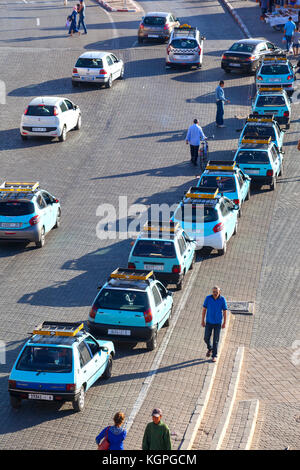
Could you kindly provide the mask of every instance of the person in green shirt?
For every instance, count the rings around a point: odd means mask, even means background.
[[[162,411],[156,407],[152,413],[152,422],[147,424],[144,434],[142,446],[142,450],[172,450],[172,446],[171,442],[170,431],[168,427],[161,419],[162,415]]]

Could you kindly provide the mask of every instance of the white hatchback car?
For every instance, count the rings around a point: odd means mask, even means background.
[[[81,112],[79,107],[66,98],[47,96],[34,98],[29,104],[22,115],[20,129],[21,138],[25,140],[30,136],[57,137],[61,141],[66,141],[67,131],[74,129],[79,130],[81,126]]]
[[[114,54],[108,52],[94,51],[90,51],[84,53],[78,58],[72,73],[72,85],[77,86],[81,83],[88,82],[104,84],[107,88],[111,88],[112,84],[115,79],[123,79],[124,75],[124,64],[122,60],[117,58]]]

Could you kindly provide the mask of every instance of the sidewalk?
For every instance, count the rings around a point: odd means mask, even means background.
[[[136,3],[132,0],[97,0],[100,5],[108,11],[113,12],[135,12],[142,11],[141,7]]]

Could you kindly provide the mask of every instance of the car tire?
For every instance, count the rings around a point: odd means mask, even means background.
[[[10,396],[10,401],[11,407],[15,409],[19,409],[21,406],[21,402],[22,402],[21,398],[14,396]]]
[[[238,212],[238,218],[241,218],[243,213],[242,208],[242,206],[241,206]]]
[[[38,248],[42,248],[45,244],[45,229],[43,226],[40,234],[40,239],[37,243],[36,241],[36,247]]]
[[[81,113],[78,117],[77,123],[75,127],[75,130],[79,130],[81,129],[82,121]]]
[[[153,335],[151,339],[151,340],[146,343],[147,350],[150,351],[155,350],[157,346],[157,329],[156,327],[153,333]]]
[[[83,411],[85,403],[85,390],[83,386],[82,386],[80,390],[79,394],[76,399],[73,400],[72,405],[73,403],[73,408],[76,412],[80,412]]]
[[[59,207],[57,214],[56,222],[54,226],[55,229],[59,228],[59,227],[61,223],[61,210]]]
[[[219,257],[220,256],[225,255],[227,251],[227,241],[225,238],[224,244],[222,249],[218,250]]]
[[[224,68],[225,73],[227,73],[227,74],[231,72],[231,69],[227,68]]]
[[[108,80],[105,84],[106,89],[107,88],[111,88],[112,86],[112,81],[113,83],[112,79],[112,76],[110,75]]]
[[[196,253],[194,253],[193,259],[189,269],[192,270],[193,270],[195,264],[196,258]]]
[[[24,141],[28,140],[28,136],[20,134],[22,140]]]
[[[59,141],[61,142],[65,142],[66,140],[67,134],[67,130],[66,125],[64,125],[62,131],[61,135],[59,137]]]
[[[102,376],[105,379],[109,379],[111,377],[112,373],[112,364],[113,358],[112,360],[112,356],[111,354],[108,360],[106,368]]]
[[[171,322],[173,310],[173,306],[170,311],[170,312],[169,316],[164,324],[164,327],[169,327]]]
[[[281,164],[281,166],[280,171],[278,175],[279,177],[283,177],[284,169],[283,168],[283,164]]]
[[[124,79],[124,67],[123,65],[120,73],[119,79],[122,80]]]
[[[246,196],[245,200],[249,201],[251,197],[250,188],[250,186]]]
[[[290,123],[287,123],[285,127],[287,130],[290,129]]]
[[[79,86],[79,82],[75,81],[72,80],[72,86],[74,87],[78,87]]]
[[[143,43],[144,39],[145,38],[139,37],[138,38],[138,43],[141,44]]]
[[[176,284],[176,289],[177,291],[181,291],[183,286],[184,278],[184,273],[183,276],[181,278],[180,282]]]
[[[233,235],[236,235],[238,231],[238,221],[236,221],[235,229],[234,230]]]
[[[275,175],[272,179],[272,183],[270,185],[270,190],[273,191],[276,189],[276,183],[277,185],[276,177]]]

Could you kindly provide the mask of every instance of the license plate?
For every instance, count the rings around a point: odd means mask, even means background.
[[[238,63],[229,63],[229,66],[235,67],[239,67],[242,65]]]
[[[32,132],[45,132],[46,130],[46,128],[40,127],[33,127],[32,130]]]
[[[22,225],[22,223],[1,223],[0,226],[2,228],[20,228]]]
[[[156,35],[148,35],[149,38],[157,38],[160,36]]]
[[[52,401],[53,399],[53,395],[34,394],[29,394],[28,397],[30,399],[43,400]]]
[[[191,60],[192,56],[188,56],[179,54],[176,55],[176,60]]]
[[[259,175],[260,171],[258,170],[246,170],[245,169],[246,173],[255,175]]]
[[[108,329],[108,335],[116,335],[129,336],[131,335],[131,331],[129,330],[110,329]]]
[[[273,79],[274,82],[281,82],[281,79]]]
[[[144,265],[144,269],[148,270],[152,271],[150,270],[157,271],[163,271],[164,267],[164,265],[163,264],[159,265],[145,264]]]

